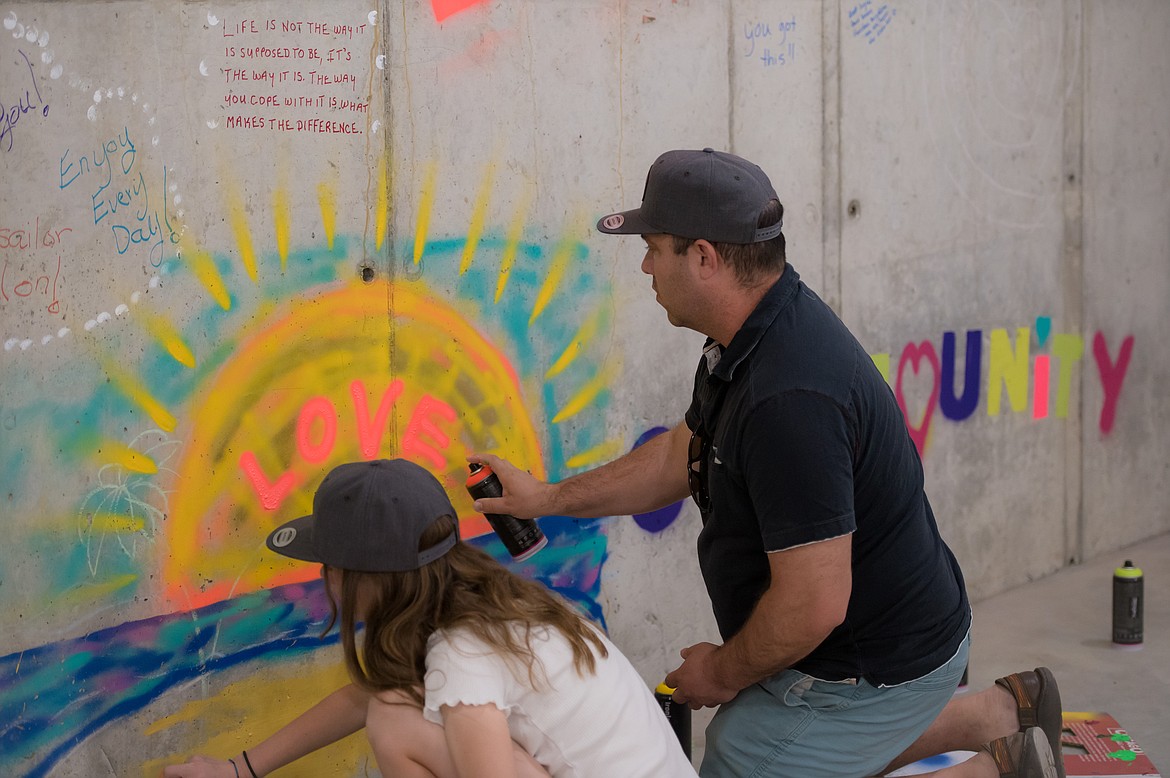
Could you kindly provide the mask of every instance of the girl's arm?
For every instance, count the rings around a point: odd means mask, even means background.
[[[350,684],[332,693],[271,736],[253,747],[247,748],[247,759],[258,776],[263,776],[308,754],[358,731],[365,726],[369,695],[357,686]],[[206,757],[195,757],[186,763],[167,767],[164,771],[165,778],[235,778],[237,768],[241,778],[251,778],[242,752],[234,756],[235,768],[226,760],[213,760]]]
[[[442,707],[443,724],[446,742],[459,778],[469,778],[474,775],[484,778],[517,778],[517,770],[512,758],[512,742],[505,714],[494,705],[461,705]]]
[[[365,725],[369,698],[369,694],[353,683],[335,691],[270,737],[248,750],[248,757],[257,774],[263,776],[308,754],[361,730]],[[246,774],[241,764],[241,777]]]
[[[505,714],[494,705],[461,705],[442,707],[443,727],[448,748],[458,776],[462,778],[548,778],[548,774],[531,756],[512,741]]]

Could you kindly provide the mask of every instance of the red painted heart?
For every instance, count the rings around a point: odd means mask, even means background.
[[[923,455],[928,438],[930,425],[937,404],[940,388],[940,363],[935,349],[931,341],[923,341],[918,344],[908,343],[903,350],[898,364],[895,392],[897,402],[902,411],[910,435],[916,446],[920,457]],[[919,373],[919,364],[924,358],[934,370],[931,379],[932,388],[924,409],[920,422],[916,425],[911,422],[903,391],[903,377],[906,365],[909,361],[915,376]]]

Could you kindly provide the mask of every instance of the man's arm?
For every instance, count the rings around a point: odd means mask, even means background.
[[[683,664],[666,677],[666,683],[677,688],[674,699],[690,704],[692,708],[717,705],[730,700],[742,689],[794,664],[811,652],[844,620],[851,592],[851,534],[769,554],[771,582],[742,629],[722,646],[701,643],[682,650]]]
[[[685,423],[681,422],[672,429],[653,438],[627,454],[605,465],[554,484],[542,482],[495,455],[470,455],[469,461],[487,464],[499,477],[504,489],[504,497],[478,499],[474,505],[479,512],[510,514],[522,518],[534,518],[547,515],[565,515],[583,518],[644,513],[670,504],[689,495],[686,467],[690,432]]]

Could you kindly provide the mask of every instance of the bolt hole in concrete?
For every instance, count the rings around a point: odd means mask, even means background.
[[[360,274],[363,282],[368,283],[372,282],[375,277],[375,272],[373,268],[369,266],[364,266],[360,268]]]
[[[847,208],[848,215],[852,218],[858,217],[860,213],[860,205],[859,201],[855,199],[850,201]]]

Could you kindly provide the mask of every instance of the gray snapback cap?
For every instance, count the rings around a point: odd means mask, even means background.
[[[648,171],[641,207],[604,216],[597,223],[597,230],[610,234],[668,234],[687,238],[739,244],[757,243],[775,238],[782,231],[782,221],[762,228],[757,227],[761,213],[770,201],[779,199],[768,177],[759,166],[733,154],[706,148],[700,150],[672,150],[660,155]]]
[[[325,478],[314,495],[312,514],[295,519],[280,526],[269,535],[266,544],[269,549],[285,556],[338,568],[366,572],[391,572],[417,569],[442,556],[458,542],[457,520],[455,532],[425,551],[418,550],[420,536],[437,519],[443,516],[456,517],[456,512],[441,484],[425,469],[406,460],[396,459],[347,463],[334,468]]]

